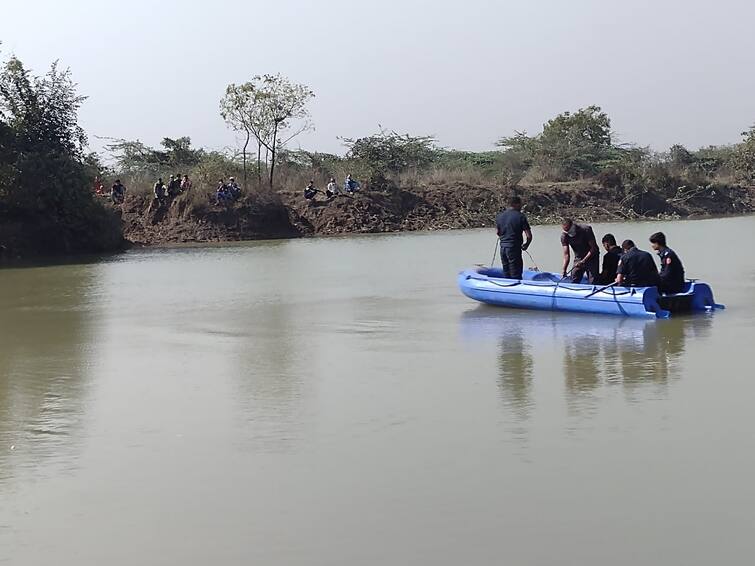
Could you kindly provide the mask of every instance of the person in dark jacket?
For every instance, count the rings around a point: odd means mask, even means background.
[[[663,293],[679,293],[683,291],[685,284],[685,271],[682,262],[674,251],[667,246],[665,233],[659,232],[652,234],[649,240],[654,251],[658,253],[661,265],[659,290]]]
[[[571,282],[576,283],[581,283],[586,273],[590,284],[594,284],[599,276],[600,265],[599,258],[599,250],[592,227],[588,225],[575,224],[572,219],[565,219],[562,223],[561,243],[563,250],[563,273],[561,277],[565,278],[571,273]],[[571,258],[570,249],[574,251],[575,261],[571,271],[567,271]]]
[[[163,182],[162,178],[159,178],[153,188],[154,198],[160,205],[164,201],[166,194],[166,188]]]
[[[178,195],[180,191],[180,175],[171,175],[167,187],[167,196],[172,199]]]
[[[314,182],[311,180],[305,188],[304,191],[304,198],[310,201],[314,199],[318,191],[318,189],[314,187]]]
[[[618,246],[614,235],[609,233],[603,236],[602,240],[602,244],[606,252],[603,257],[602,269],[599,278],[599,284],[605,285],[613,282],[616,280],[618,264],[622,254],[622,249]]]
[[[522,202],[520,197],[515,196],[510,199],[509,208],[498,215],[496,221],[497,233],[499,237],[501,257],[504,278],[521,280],[523,271],[523,263],[522,252],[528,248],[532,240],[532,232],[526,216],[521,212]]]
[[[658,286],[660,281],[657,268],[653,259],[650,253],[637,249],[632,240],[625,240],[622,244],[622,248],[624,252],[618,264],[616,281],[617,285],[628,287],[647,287]]]
[[[119,179],[114,182],[111,188],[111,199],[113,203],[118,204],[122,204],[124,201],[126,188]]]

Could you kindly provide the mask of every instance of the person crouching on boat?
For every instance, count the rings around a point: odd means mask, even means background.
[[[591,226],[576,224],[572,219],[566,218],[562,223],[561,243],[563,250],[563,270],[562,277],[566,278],[569,273],[568,268],[571,259],[570,254],[570,249],[574,251],[575,261],[571,271],[571,283],[581,283],[585,274],[587,274],[589,284],[595,284],[599,276],[600,263],[599,258],[599,250],[593,230]]]
[[[658,286],[660,281],[657,268],[653,259],[650,253],[637,249],[632,240],[625,240],[622,244],[622,248],[624,252],[619,262],[617,270],[616,284],[620,286],[629,287],[647,287]]]
[[[526,216],[521,212],[522,202],[520,197],[514,195],[509,202],[509,208],[498,215],[496,219],[497,233],[500,240],[500,249],[504,278],[522,280],[523,264],[522,252],[530,246],[532,239],[532,232]]]
[[[606,252],[603,257],[603,261],[602,268],[599,279],[599,284],[604,285],[612,283],[616,280],[618,264],[621,258],[622,250],[617,244],[614,234],[607,233],[602,239],[602,244]]]
[[[679,293],[683,291],[685,283],[685,271],[682,262],[674,251],[667,246],[665,233],[659,232],[652,234],[649,240],[654,251],[657,251],[661,264],[659,290],[663,293]]]

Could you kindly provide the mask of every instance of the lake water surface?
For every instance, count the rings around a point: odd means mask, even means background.
[[[0,270],[0,565],[396,565],[525,564],[530,565],[749,564],[755,555],[755,302],[755,217],[703,221],[594,225],[599,237],[607,230],[646,246],[648,234],[662,228],[686,265],[688,276],[707,280],[727,310],[713,315],[658,321],[514,311],[479,306],[459,294],[454,277],[465,266],[490,261],[496,239],[490,230],[265,242],[213,247],[135,251],[96,263]],[[559,228],[536,227],[532,253],[542,269],[560,269]]]

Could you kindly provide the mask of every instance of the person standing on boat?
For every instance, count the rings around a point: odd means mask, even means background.
[[[532,232],[526,216],[521,212],[522,202],[520,197],[514,196],[510,200],[508,209],[500,213],[496,219],[497,233],[500,240],[500,249],[504,278],[522,280],[523,264],[522,251],[527,250],[532,240]]]
[[[618,246],[614,235],[609,233],[602,237],[602,244],[606,252],[603,257],[603,261],[602,268],[599,279],[599,284],[605,285],[612,283],[616,280],[618,264],[622,255],[622,249]]]
[[[572,219],[565,219],[562,223],[561,243],[563,250],[563,270],[562,277],[566,278],[569,273],[568,268],[571,258],[570,249],[574,251],[575,261],[571,271],[571,282],[580,284],[586,273],[590,284],[594,284],[599,277],[600,264],[599,259],[599,250],[592,226],[576,224]]]
[[[624,252],[619,262],[617,270],[616,284],[620,286],[629,287],[647,287],[658,286],[660,282],[658,271],[654,261],[650,253],[637,249],[632,240],[625,240],[622,244],[622,248]]]
[[[659,290],[663,293],[678,293],[682,292],[685,284],[685,271],[682,262],[674,251],[667,246],[665,233],[659,232],[652,234],[649,240],[654,251],[659,254],[661,265]]]

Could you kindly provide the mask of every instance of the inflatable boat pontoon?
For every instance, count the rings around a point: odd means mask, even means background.
[[[656,287],[635,287],[629,288],[614,286],[608,287],[584,283],[578,284],[563,281],[559,275],[549,272],[525,271],[522,280],[504,279],[501,269],[480,267],[462,271],[457,278],[461,292],[468,297],[486,304],[516,308],[590,313],[652,318],[669,318],[672,314],[704,312],[725,308],[715,302],[711,288],[707,284],[690,280],[682,293],[665,295],[660,293]]]

